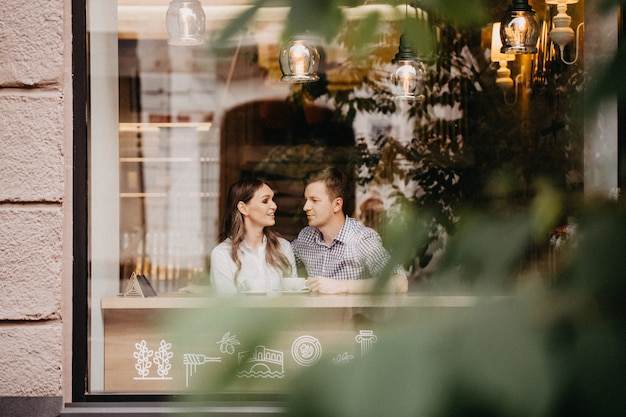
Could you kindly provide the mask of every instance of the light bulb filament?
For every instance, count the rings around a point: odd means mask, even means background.
[[[296,75],[302,75],[307,73],[308,69],[309,51],[304,45],[300,44],[295,44],[290,50],[290,60],[292,64],[292,72]]]

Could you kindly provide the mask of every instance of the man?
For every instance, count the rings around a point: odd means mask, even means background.
[[[375,291],[377,283],[376,279],[385,269],[391,257],[383,246],[381,236],[374,230],[365,226],[357,220],[346,215],[344,209],[344,199],[347,188],[347,177],[336,168],[326,168],[308,173],[305,178],[305,203],[303,209],[306,213],[309,226],[302,229],[292,244],[297,263],[305,267],[308,275],[307,285],[312,292],[326,294],[345,294],[366,293]],[[404,294],[408,289],[408,281],[402,268],[397,266],[382,291]]]

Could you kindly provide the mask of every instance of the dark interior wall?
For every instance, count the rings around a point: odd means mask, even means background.
[[[299,230],[307,223],[302,213],[304,187],[301,182],[306,171],[325,165],[335,165],[350,174],[351,155],[354,151],[354,134],[351,126],[333,120],[332,110],[317,106],[309,106],[303,108],[289,101],[271,100],[273,101],[256,101],[238,106],[226,112],[222,125],[220,150],[220,220],[223,216],[228,187],[239,178],[246,175],[257,176],[267,179],[275,190],[278,208],[276,230],[288,239],[294,238]]]

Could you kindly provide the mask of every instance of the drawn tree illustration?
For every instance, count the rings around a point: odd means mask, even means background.
[[[152,363],[151,358],[155,351],[148,349],[146,340],[142,340],[141,342],[134,344],[137,351],[133,353],[133,357],[137,359],[135,367],[140,377],[145,378],[149,374]]]
[[[157,372],[160,377],[165,377],[169,372],[172,366],[170,360],[173,356],[173,352],[170,351],[171,347],[171,343],[167,343],[165,340],[161,340],[159,348],[155,355],[154,362],[158,365]]]

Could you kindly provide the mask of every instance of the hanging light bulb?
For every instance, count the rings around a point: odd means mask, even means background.
[[[392,89],[396,98],[401,100],[412,101],[416,100],[420,101],[424,99],[426,71],[424,64],[419,60],[408,44],[405,35],[401,35],[399,49],[392,62],[395,66],[390,75],[390,80],[392,84]]]
[[[529,4],[527,0],[512,0],[512,3],[507,10],[501,22],[500,34],[503,46],[500,51],[504,53],[527,54],[532,54],[537,53],[537,43],[539,35],[539,23],[536,17],[536,13]]]
[[[283,74],[281,80],[294,83],[302,83],[313,82],[319,80],[317,72],[319,66],[320,56],[318,51],[311,39],[303,38],[297,38],[292,40],[280,49],[279,61],[280,67]]]
[[[166,15],[166,25],[168,33],[168,44],[173,45],[199,45],[205,42],[205,32],[206,28],[204,11],[199,0],[171,0]]]

